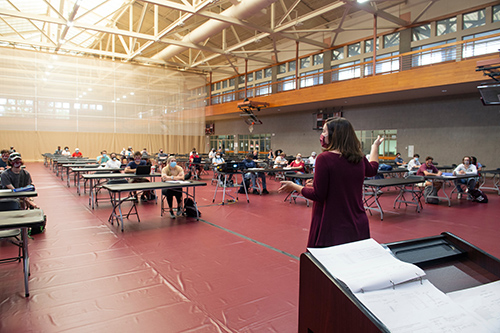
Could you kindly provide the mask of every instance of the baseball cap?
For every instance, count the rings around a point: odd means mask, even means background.
[[[9,156],[9,160],[12,161],[16,160],[17,159],[22,159],[21,154],[16,152],[12,153]]]
[[[79,148],[77,148],[74,150],[78,152],[79,150]]]
[[[312,156],[316,156],[317,155],[316,152],[312,152],[311,155]]]

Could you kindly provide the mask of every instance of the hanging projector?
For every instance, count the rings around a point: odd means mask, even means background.
[[[263,102],[250,101],[247,97],[242,103],[238,103],[237,107],[244,113],[240,114],[240,115],[244,120],[247,125],[249,125],[262,124],[262,120],[261,122],[254,113],[259,111],[264,108],[269,106],[269,103]]]

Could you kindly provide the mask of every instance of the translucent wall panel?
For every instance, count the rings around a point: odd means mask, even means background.
[[[187,101],[189,90],[204,85],[206,78],[197,75],[168,70],[163,68],[140,66],[121,62],[105,61],[91,58],[66,56],[12,49],[0,49],[0,126],[1,130],[26,130],[58,132],[133,133],[137,134],[204,135],[204,107]]]

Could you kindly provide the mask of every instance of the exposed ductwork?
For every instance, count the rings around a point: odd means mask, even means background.
[[[246,19],[275,2],[278,0],[242,0],[239,4],[231,6],[231,7],[221,13],[220,15],[238,19]],[[188,42],[197,44],[204,41],[208,38],[220,32],[232,24],[213,19],[211,19],[206,22],[185,36],[182,40],[184,42]],[[168,61],[171,58],[187,49],[187,47],[186,47],[172,45],[168,46],[160,52],[153,56],[153,59],[159,59],[164,61]]]

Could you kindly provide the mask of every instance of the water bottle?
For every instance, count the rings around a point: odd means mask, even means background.
[[[151,169],[150,174],[154,174],[155,172],[155,166],[151,165]]]

